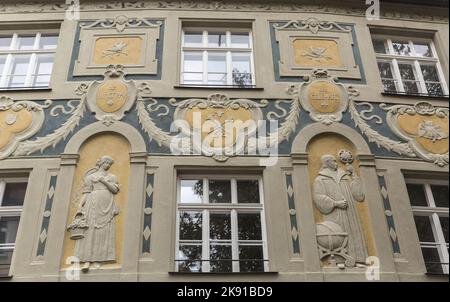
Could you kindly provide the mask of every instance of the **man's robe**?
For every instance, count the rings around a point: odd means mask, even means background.
[[[320,171],[314,182],[314,201],[317,207],[323,215],[324,220],[334,222],[341,226],[344,231],[348,233],[348,255],[354,258],[357,263],[365,263],[368,256],[363,231],[361,227],[359,216],[356,206],[356,202],[363,201],[365,196],[358,176],[353,178],[340,168],[336,171],[326,168]],[[347,208],[343,209],[334,206],[334,201],[346,200],[348,204]]]

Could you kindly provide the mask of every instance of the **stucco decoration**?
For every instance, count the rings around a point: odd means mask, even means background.
[[[235,154],[243,153],[249,136],[252,136],[257,130],[258,121],[263,120],[263,115],[260,107],[267,106],[267,101],[263,100],[260,104],[247,99],[229,99],[226,95],[220,94],[212,94],[206,99],[189,99],[178,102],[171,102],[176,108],[174,115],[174,120],[183,120],[188,123],[180,123],[180,129],[186,137],[192,137],[192,149],[194,153],[202,154],[207,156],[211,156],[217,160],[222,161]],[[199,135],[197,140],[195,135]]]
[[[406,105],[397,105],[389,106],[385,104],[380,104],[380,108],[387,111],[387,122],[391,130],[399,137],[407,141],[410,146],[415,153],[425,160],[433,162],[440,166],[446,166],[449,162],[449,108],[438,108],[427,102],[417,102],[414,106]]]
[[[277,29],[285,29],[291,27],[300,30],[309,30],[311,33],[315,34],[319,32],[319,30],[331,30],[335,29],[347,32],[351,31],[351,29],[342,26],[334,22],[328,21],[320,21],[316,18],[309,18],[306,20],[292,20],[287,23],[282,25],[277,25],[273,26]]]
[[[129,18],[123,15],[120,15],[113,19],[109,18],[98,20],[93,23],[89,24],[82,24],[81,27],[84,28],[93,28],[99,26],[105,28],[115,28],[119,32],[123,32],[125,28],[129,27],[133,28],[134,27],[138,27],[142,25],[146,25],[152,27],[158,28],[162,23],[158,21],[154,23],[149,21],[145,19],[133,18]]]
[[[27,155],[39,151],[41,152],[50,146],[55,147],[57,143],[67,138],[68,135],[73,132],[78,125],[86,110],[86,100],[85,95],[89,86],[86,84],[80,84],[75,93],[83,98],[79,101],[75,100],[68,101],[67,105],[68,109],[62,105],[55,106],[51,109],[50,114],[52,116],[57,116],[60,114],[70,115],[64,123],[50,134],[42,137],[39,137],[33,140],[28,140],[20,143],[13,155],[14,156],[18,156]]]
[[[158,62],[156,50],[157,48],[157,42],[160,38],[160,29],[164,21],[132,18],[121,15],[114,18],[101,19],[96,21],[81,21],[78,41],[80,44],[80,48],[77,59],[74,66],[73,75],[77,76],[96,75],[102,75],[105,68],[109,65],[124,65],[127,69],[127,74],[157,74]]]
[[[349,103],[349,111],[355,124],[368,139],[370,142],[374,142],[378,146],[401,155],[413,158],[419,157],[426,161],[431,162],[441,167],[449,166],[449,112],[448,108],[438,108],[427,102],[418,102],[414,106],[408,105],[397,105],[389,106],[385,104],[379,105],[382,110],[387,111],[386,122],[394,134],[406,142],[397,141],[389,138],[381,134],[370,126],[367,122],[373,120],[378,124],[382,124],[383,120],[380,116],[373,114],[373,106],[365,102],[355,102],[355,98],[359,96],[359,91],[351,86],[348,87]],[[357,106],[365,106],[369,108],[358,112]]]
[[[100,82],[94,81],[90,86],[87,92],[86,96],[88,108],[95,114],[96,118],[107,125],[111,124],[115,121],[122,119],[126,112],[130,110],[136,101],[138,92],[137,87],[134,81],[128,81],[124,79],[123,65],[109,65],[104,75],[104,80]]]
[[[362,76],[359,65],[357,63],[355,55],[355,38],[353,35],[353,27],[339,24],[335,22],[319,20],[315,18],[310,18],[306,20],[297,20],[272,23],[274,30],[275,39],[278,43],[279,53],[279,58],[277,60],[279,75],[282,77],[295,77],[308,76],[312,70],[319,68],[327,69],[329,73],[336,77],[361,80]]]
[[[313,189],[313,198],[317,208],[322,213],[324,221],[317,224],[317,237],[319,248],[320,258],[323,259],[329,257],[329,263],[333,264],[336,263],[342,268],[341,260],[338,256],[344,259],[345,266],[350,267],[360,264],[365,265],[368,255],[367,248],[364,237],[364,233],[361,225],[356,203],[364,201],[365,194],[359,177],[351,164],[353,161],[353,156],[350,150],[341,150],[338,152],[339,160],[345,165],[346,169],[341,169],[338,165],[335,156],[330,154],[322,155],[320,160],[322,165],[314,182]]]
[[[43,105],[29,101],[15,101],[8,97],[2,96],[0,99],[0,159],[4,159],[14,152],[22,142],[32,136],[40,130],[43,124],[45,117],[44,109],[51,107],[52,101],[47,99]]]
[[[148,96],[151,92],[147,86],[139,86],[140,94],[136,108],[139,121],[144,131],[160,146],[164,146],[180,154],[194,154],[214,157],[216,161],[225,161],[230,157],[242,154],[254,154],[268,152],[290,136],[295,130],[298,123],[300,108],[298,89],[294,86],[289,88],[287,92],[293,98],[289,100],[275,100],[276,111],[269,111],[264,118],[261,108],[268,105],[268,100],[262,100],[258,102],[246,99],[231,99],[222,94],[213,94],[204,99],[189,99],[178,101],[174,99],[169,100],[170,106],[176,107],[173,117],[174,123],[171,129],[174,133],[167,132],[158,127],[149,113],[154,114],[158,117],[169,115],[170,110],[167,105],[161,104],[155,99]],[[261,128],[263,120],[276,121],[282,121],[276,129],[270,129],[270,133]],[[279,105],[283,103],[290,103],[289,112]]]
[[[153,9],[172,10],[197,10],[238,11],[283,12],[289,12],[337,14],[356,16],[365,16],[367,8],[363,1],[359,7],[354,3],[350,6],[330,4],[326,6],[322,4],[294,3],[275,1],[268,3],[257,3],[253,1],[231,1],[205,0],[201,1],[183,0],[159,1],[160,0],[134,1],[111,1],[106,0],[93,3],[80,2],[80,10],[122,10],[126,9],[131,10]],[[55,3],[44,2],[44,1],[33,3],[23,1],[4,4],[0,4],[0,13],[22,13],[51,12],[58,11],[63,12],[74,8],[72,5],[59,2]],[[439,22],[448,23],[448,15],[443,14],[441,15],[411,12],[390,7],[387,2],[384,10],[380,10],[380,16],[384,19],[402,19],[418,21]]]
[[[71,233],[71,239],[76,241],[75,250],[75,254],[83,265],[82,270],[87,271],[92,263],[115,262],[116,258],[115,251],[115,233],[116,229],[115,222],[115,218],[119,213],[119,209],[115,202],[114,197],[119,191],[119,184],[116,176],[108,172],[109,168],[113,165],[114,161],[110,156],[103,156],[97,160],[96,167],[90,169],[85,173],[81,190],[81,195],[75,216],[68,228]]]
[[[372,112],[373,107],[371,106],[366,110],[362,110],[360,114],[356,108],[356,106],[368,105],[364,102],[356,103],[354,99],[360,95],[359,91],[350,85],[348,88],[349,104],[349,110],[351,117],[354,122],[356,127],[358,127],[363,134],[368,138],[369,142],[373,142],[378,146],[401,155],[414,158],[416,155],[409,145],[408,143],[404,143],[400,141],[396,141],[389,138],[381,134],[372,128],[372,127],[366,122],[376,118],[376,123],[380,124],[382,122],[382,118],[376,115],[366,116]]]
[[[343,85],[338,83],[333,79],[332,79],[327,70],[318,69],[320,70],[314,70],[311,77],[307,78],[307,82],[302,83],[300,87],[300,101],[304,109],[309,112],[312,120],[319,122],[321,122],[326,125],[330,125],[334,122],[338,122],[342,120],[342,113],[348,108],[348,97],[345,89]]]

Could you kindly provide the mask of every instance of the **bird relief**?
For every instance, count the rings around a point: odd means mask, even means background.
[[[340,54],[338,44],[335,40],[311,39],[312,40],[303,39],[299,39],[294,41],[293,45],[295,54],[295,61],[296,65],[303,67],[340,67],[341,65]]]
[[[310,46],[307,50],[303,50],[301,51],[301,55],[309,59],[310,60],[317,62],[321,62],[323,60],[327,61],[332,59],[333,58],[327,55],[326,56],[327,48],[321,47],[314,47]]]
[[[96,65],[108,65],[112,64],[133,65],[142,64],[142,46],[143,42],[142,37],[136,36],[122,36],[120,37],[101,37],[96,40],[94,49],[93,60],[92,62]]]
[[[103,51],[103,53],[102,57],[107,57],[111,58],[123,56],[128,56],[128,53],[125,51],[127,46],[127,43],[122,41],[118,41],[120,42],[115,43],[112,47]]]
[[[414,106],[408,105],[399,105],[389,106],[384,104],[380,104],[380,108],[387,112],[387,121],[389,126],[397,136],[408,141],[415,152],[425,159],[434,161],[438,164],[444,165],[448,162],[449,142],[449,123],[448,108],[443,108],[435,107],[431,104],[427,102],[417,102]]]
[[[426,121],[422,121],[419,125],[418,134],[421,137],[431,140],[434,142],[447,138],[448,138],[448,134],[439,126],[434,124],[433,121],[425,120]]]

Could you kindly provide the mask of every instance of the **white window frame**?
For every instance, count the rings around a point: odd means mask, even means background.
[[[59,36],[58,32],[51,30],[46,31],[33,32],[27,31],[17,31],[12,34],[4,34],[0,31],[0,37],[12,37],[12,41],[8,50],[0,50],[0,56],[6,56],[5,65],[3,71],[0,75],[0,89],[26,89],[32,88],[36,89],[41,88],[49,88],[54,67],[54,59],[53,61],[52,72],[47,76],[51,77],[47,86],[33,86],[32,84],[35,77],[39,75],[37,73],[38,55],[53,55],[53,59],[55,57],[58,44],[54,49],[39,49],[40,41],[42,35],[47,35],[47,34]],[[19,55],[30,55],[30,59],[24,84],[24,86],[17,87],[8,85],[9,80],[8,76],[12,76],[11,72],[13,65],[13,57]],[[18,50],[17,44],[19,40],[19,36],[34,36],[34,42],[33,49],[27,50]]]
[[[437,207],[434,198],[431,187],[431,185],[449,186],[448,181],[428,180],[406,179],[406,184],[410,184],[423,185],[426,199],[428,206],[412,206],[413,216],[426,216],[430,218],[433,234],[436,242],[420,242],[420,247],[437,247],[442,267],[443,273],[449,275],[449,255],[448,250],[449,244],[445,240],[444,233],[440,222],[439,217],[449,217],[449,207]]]
[[[425,65],[432,65],[436,67],[437,73],[439,78],[439,82],[442,88],[443,96],[449,95],[449,91],[441,64],[433,41],[429,39],[410,39],[403,37],[391,37],[380,35],[376,35],[372,36],[372,40],[383,41],[387,47],[387,54],[374,53],[376,54],[377,62],[390,62],[392,69],[393,79],[398,93],[409,94],[405,90],[401,76],[399,66],[399,64],[407,63],[412,65],[416,80],[419,84],[418,90],[420,94],[429,96],[420,66],[420,64]],[[395,54],[393,46],[393,40],[408,43],[412,54],[409,56],[404,56]],[[431,57],[424,57],[417,55],[416,51],[414,47],[414,43],[425,43],[429,45],[433,56]],[[382,78],[382,80],[390,80],[386,79]]]
[[[23,206],[2,206],[2,204],[6,187],[6,184],[13,183],[28,183],[28,178],[0,178],[0,217],[17,217],[21,217]],[[0,243],[0,251],[13,251],[15,247],[15,242],[13,243]]]
[[[264,272],[269,272],[269,265],[267,243],[266,223],[265,219],[263,185],[262,176],[250,175],[220,175],[193,175],[183,174],[177,178],[177,200],[176,223],[175,266],[175,272],[179,271],[178,259],[180,242],[179,235],[180,212],[194,211],[202,213],[202,273],[210,272],[210,237],[209,216],[210,212],[218,213],[223,212],[230,213],[231,222],[232,273],[240,273],[239,249],[239,245],[261,245],[263,249],[263,254]],[[256,213],[260,214],[261,226],[261,240],[257,240],[253,241],[249,240],[240,241],[238,238],[238,227],[237,223],[238,217],[238,213]],[[258,180],[260,203],[244,204],[238,203],[237,196],[237,180]],[[231,203],[209,203],[209,194],[204,192],[209,192],[209,184],[208,180],[230,180],[231,184]],[[181,180],[200,180],[201,178],[203,182],[203,196],[202,203],[181,203]],[[231,240],[223,240],[228,242]]]
[[[254,87],[256,82],[255,79],[254,52],[252,29],[231,28],[233,29],[214,28],[203,29],[192,27],[186,27],[182,29],[181,50],[180,84],[184,86],[196,86],[203,87],[201,86],[214,87],[235,87],[239,88],[240,86],[233,84],[232,71],[232,54],[239,53],[245,53],[250,54],[251,81],[251,85],[247,85],[242,87]],[[208,84],[208,52],[213,52],[226,53],[226,61],[227,85],[220,85]],[[202,73],[202,84],[184,84],[184,54],[187,52],[191,52],[202,53],[202,70],[196,73]],[[226,47],[208,47],[208,32],[226,32]],[[231,34],[248,33],[249,35],[249,48],[243,48],[231,47]],[[189,47],[185,46],[185,32],[202,32],[202,47]],[[191,74],[195,72],[187,72]]]

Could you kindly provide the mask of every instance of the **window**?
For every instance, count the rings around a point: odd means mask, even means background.
[[[176,247],[176,271],[181,272],[263,272],[268,270],[265,230],[263,200],[261,179],[256,177],[216,177],[204,178],[184,176],[178,180],[177,242]]]
[[[403,39],[390,39],[374,38],[373,45],[376,53],[378,66],[383,86],[385,92],[404,94],[439,96],[448,95],[448,90],[435,48],[433,42],[428,40],[419,41],[415,41]]]
[[[17,178],[5,178],[7,179],[0,178],[0,275],[8,274],[9,268],[14,247],[21,214],[27,186],[27,179]]]
[[[449,189],[448,182],[411,180],[407,180],[407,187],[422,251],[427,270],[430,273],[449,274],[448,233],[449,235],[449,202],[448,198],[449,194]]]
[[[14,33],[13,35],[3,36],[0,32],[0,88],[9,88],[13,89],[22,88],[48,87],[49,86],[57,44],[58,34],[37,33],[31,35]]]
[[[190,30],[186,29],[183,31],[182,44],[181,84],[189,86],[217,86],[246,87],[254,86],[253,48],[252,44],[251,33],[249,30],[237,30],[233,31],[225,30]]]

